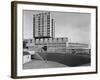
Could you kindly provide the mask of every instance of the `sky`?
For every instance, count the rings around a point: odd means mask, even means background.
[[[51,10],[50,14],[51,12],[51,16],[54,20],[55,18],[55,37],[68,37],[68,41],[71,42],[75,42],[79,43],[77,42],[84,43],[90,43],[91,29],[91,14],[89,13],[83,13],[67,12],[52,12]],[[33,22],[32,24],[33,20],[33,14],[43,13],[45,11],[28,11],[24,10],[23,13],[23,34],[24,36],[22,37],[27,38],[32,38],[33,36]]]

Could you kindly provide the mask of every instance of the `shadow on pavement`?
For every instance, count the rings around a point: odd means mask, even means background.
[[[90,64],[90,57],[89,56],[85,56],[81,55],[83,56],[77,55],[66,54],[56,53],[48,53],[46,59],[47,57],[47,60],[51,61],[55,61],[63,64],[71,67],[75,66],[79,66],[85,64]]]

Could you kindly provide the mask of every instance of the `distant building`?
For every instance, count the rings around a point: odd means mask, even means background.
[[[74,43],[68,42],[66,45],[67,48],[70,49],[89,49],[89,45],[84,43]]]
[[[84,43],[74,43],[68,42],[66,45],[66,51],[67,53],[76,54],[90,54],[90,50],[91,50],[88,44]]]
[[[51,12],[46,12],[48,13],[41,13],[33,15],[33,37],[36,38],[53,38],[55,35],[55,30],[54,32],[55,28],[55,22],[53,18],[51,18],[50,13]]]

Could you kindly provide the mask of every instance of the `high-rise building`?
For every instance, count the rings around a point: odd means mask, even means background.
[[[53,38],[55,35],[55,30],[54,32],[55,28],[55,23],[53,18],[51,18],[50,13],[51,12],[46,12],[48,13],[41,13],[34,15],[33,16],[33,38],[37,38],[35,39],[40,38],[38,39],[43,38]]]

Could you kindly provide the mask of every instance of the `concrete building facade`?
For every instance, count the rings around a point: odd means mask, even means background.
[[[55,19],[51,18],[50,14],[51,16],[50,12],[46,12],[48,13],[41,13],[34,15],[33,16],[33,37],[36,38],[50,38],[55,36],[55,30],[54,32],[55,28],[54,30],[55,24],[54,20]]]
[[[41,52],[40,48],[41,50],[41,47],[46,46],[47,46],[47,53],[60,53],[75,54],[90,54],[90,49],[88,44],[82,43],[74,43],[68,42],[68,38],[64,37],[66,38],[62,37],[64,38],[45,38],[41,39],[43,38],[39,39],[28,39],[24,40],[26,41],[26,49],[27,47],[29,51],[32,51]]]

